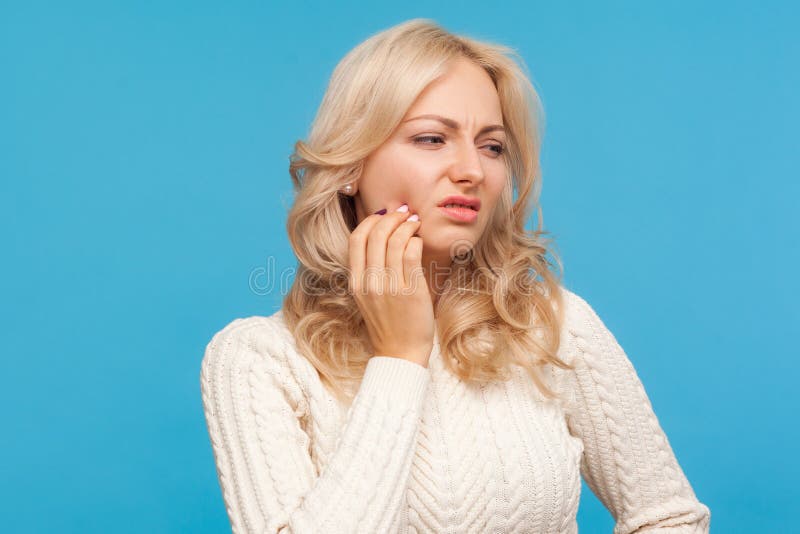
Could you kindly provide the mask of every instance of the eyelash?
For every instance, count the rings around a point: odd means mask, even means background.
[[[436,135],[429,135],[425,136],[414,137],[414,141],[419,144],[427,144],[431,145],[436,143],[421,142],[423,140],[442,139],[442,136]],[[497,156],[503,155],[505,151],[505,146],[502,144],[496,145],[487,145],[493,148],[500,149],[498,150],[493,150]]]

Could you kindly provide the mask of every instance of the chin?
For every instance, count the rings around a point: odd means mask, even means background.
[[[422,236],[425,255],[435,258],[442,258],[446,257],[451,258],[458,253],[462,254],[466,250],[473,248],[478,239],[474,230],[475,229],[457,228],[440,229],[434,232],[420,232],[420,238]]]

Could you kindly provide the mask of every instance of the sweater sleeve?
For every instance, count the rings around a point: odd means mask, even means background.
[[[710,521],[710,509],[698,500],[678,462],[653,410],[651,403],[632,364],[615,338],[589,304],[574,293],[566,292],[567,326],[576,369],[569,373],[571,383],[566,422],[571,433],[582,440],[584,448],[581,464],[581,474],[589,487],[610,512],[616,521],[614,534],[653,532],[666,533],[708,533]]]
[[[234,533],[385,532],[403,504],[403,494],[414,453],[423,403],[430,378],[428,369],[418,364],[394,357],[376,356],[370,359],[357,394],[350,407],[341,433],[324,469],[317,473],[310,455],[310,440],[301,423],[308,411],[307,402],[288,362],[286,332],[265,316],[235,320],[214,336],[207,346],[201,368],[201,391],[205,416],[225,505]]]

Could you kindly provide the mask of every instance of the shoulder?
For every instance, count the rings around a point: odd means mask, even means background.
[[[575,359],[582,359],[588,355],[601,356],[596,353],[612,348],[607,345],[616,345],[616,340],[595,309],[584,297],[560,285],[564,311],[561,329],[561,346],[560,351],[562,359],[570,363],[575,363]]]
[[[288,354],[288,346],[292,340],[291,334],[283,322],[281,309],[270,316],[252,316],[234,319],[214,334],[206,346],[204,361],[208,359],[213,360],[219,357],[229,348],[246,348],[253,352],[263,356],[284,357]]]
[[[269,387],[276,387],[297,404],[303,396],[303,363],[297,354],[291,333],[283,321],[281,310],[269,316],[253,316],[234,319],[214,334],[206,346],[201,365],[201,388],[205,396],[216,395],[223,397],[231,395],[243,395],[247,389]]]
[[[575,336],[584,337],[590,335],[591,326],[599,317],[588,301],[575,292],[561,285],[560,288],[564,310],[562,328],[562,332]]]
[[[269,315],[256,315],[233,319],[217,332],[215,335],[224,334],[233,331],[247,331],[257,334],[260,332],[282,333],[282,330],[288,332],[283,320],[283,311],[280,309]]]

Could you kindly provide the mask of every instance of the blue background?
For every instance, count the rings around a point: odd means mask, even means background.
[[[349,49],[375,32],[413,17],[430,17],[453,31],[506,43],[523,54],[547,113],[544,153],[543,217],[565,263],[565,282],[596,309],[633,361],[679,460],[700,499],[710,507],[715,532],[786,532],[795,528],[791,512],[799,500],[797,448],[798,246],[798,72],[800,12],[791,2],[564,2],[438,3],[419,8],[362,4],[192,2],[4,2],[0,8],[0,223],[2,242],[2,465],[0,530],[11,532],[223,532],[229,528],[216,477],[199,394],[199,367],[205,346],[215,332],[236,317],[271,314],[280,304],[280,288],[262,292],[249,280],[272,264],[273,274],[295,266],[283,225],[293,194],[286,166],[294,140],[305,137],[334,65]],[[612,518],[584,485],[579,517],[580,532],[611,532]]]

